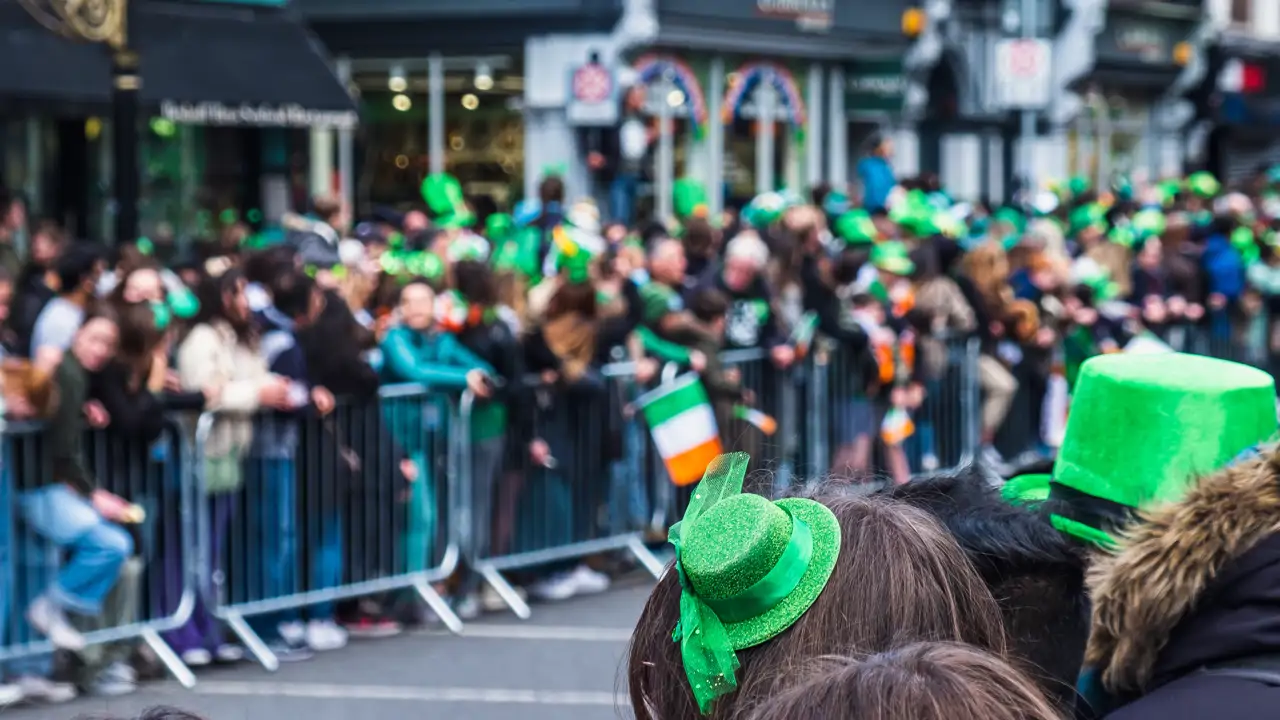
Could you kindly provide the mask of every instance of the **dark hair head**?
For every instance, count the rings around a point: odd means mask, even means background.
[[[241,271],[233,268],[216,277],[208,276],[203,277],[196,291],[200,306],[192,324],[211,324],[217,321],[225,322],[232,328],[241,344],[251,347],[256,347],[257,336],[256,327],[250,317],[239,317],[230,310],[229,302],[247,281]]]
[[[186,711],[171,707],[157,706],[143,711],[135,720],[203,720],[202,717]],[[126,720],[122,718],[115,718],[108,716],[84,716],[84,720]]]
[[[456,288],[468,302],[476,306],[488,308],[498,304],[497,287],[492,268],[487,263],[471,260],[463,260],[454,264],[453,269],[454,282]]]
[[[551,175],[544,178],[539,185],[538,192],[539,199],[544,206],[552,203],[563,204],[564,200],[565,189],[563,179],[556,175]]]
[[[552,296],[548,304],[545,314],[546,321],[554,320],[569,314],[577,314],[588,320],[594,320],[598,314],[598,304],[596,287],[588,283],[564,283]]]
[[[118,342],[117,347],[118,359],[126,365],[135,373],[135,377],[144,377],[149,370],[155,350],[163,341],[166,332],[158,327],[155,312],[150,302],[127,303],[114,304],[118,317]]]
[[[295,271],[285,272],[273,279],[270,285],[271,296],[275,308],[282,314],[291,319],[301,318],[311,314],[312,300],[316,286],[314,280],[303,272]]]
[[[837,657],[822,658],[797,675],[804,679],[761,705],[749,716],[751,720],[829,720],[833,718],[856,718],[860,720],[951,720],[955,718],[980,718],[984,720],[1062,720],[1063,715],[1052,706],[1029,679],[995,655],[959,643],[921,642],[857,659]]]
[[[687,256],[694,257],[710,258],[714,250],[714,230],[707,220],[700,218],[693,218],[685,223],[682,239]]]
[[[728,299],[722,292],[714,288],[704,288],[695,294],[690,303],[690,310],[697,320],[704,323],[709,323],[724,317],[728,314],[730,307]]]
[[[85,289],[86,283],[93,281],[103,258],[100,248],[84,243],[72,243],[63,252],[56,263],[56,272],[60,285],[60,291],[63,295]]]
[[[1087,597],[1084,581],[1086,558],[1083,550],[1053,527],[1043,509],[1015,506],[1005,501],[991,481],[971,465],[956,472],[920,478],[886,491],[891,497],[929,512],[951,532],[999,603],[1014,660],[1040,683],[1046,693],[1064,702],[1071,702],[1089,628]]]
[[[270,284],[273,278],[296,267],[294,250],[287,245],[274,245],[256,252],[248,254],[244,261],[244,272],[246,279],[250,282],[266,286]]]
[[[966,642],[1002,655],[1006,647],[998,607],[956,543],[926,512],[883,497],[855,497],[845,485],[826,483],[806,494],[832,510],[842,530],[841,553],[827,586],[811,607],[790,628],[766,643],[739,651],[738,691],[718,699],[709,717],[715,720],[735,718],[775,694],[779,684],[799,666],[824,655],[847,655],[883,651],[907,642],[922,640]],[[651,593],[634,632],[628,658],[628,680],[632,707],[638,720],[699,717],[699,712],[683,669],[680,646],[671,640],[679,615],[681,587],[675,573],[667,572]]]
[[[861,269],[870,259],[870,251],[854,248],[846,248],[838,254],[832,270],[832,278],[837,286],[845,286],[855,281]]]

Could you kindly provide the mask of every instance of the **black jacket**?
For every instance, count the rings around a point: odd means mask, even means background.
[[[1280,523],[1280,456],[1247,462],[1204,479],[1183,501],[1159,511],[1133,531],[1133,539],[1117,556],[1101,560],[1095,569],[1093,625],[1085,665],[1101,670],[1110,706],[1091,716],[1115,720],[1238,720],[1280,717],[1280,536],[1274,530]]]

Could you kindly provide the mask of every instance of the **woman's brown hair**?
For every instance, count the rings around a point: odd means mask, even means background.
[[[164,340],[165,330],[158,327],[155,312],[151,302],[113,304],[116,312],[119,335],[116,360],[127,368],[129,381],[132,390],[137,390],[145,381],[151,371],[155,351]]]
[[[986,304],[989,313],[998,316],[1003,315],[1007,306],[1013,299],[1013,293],[1008,281],[1010,272],[1008,259],[1004,250],[998,242],[989,240],[974,248],[964,257],[962,268]]]
[[[928,513],[884,497],[857,497],[841,493],[835,483],[820,487],[808,496],[832,509],[843,531],[840,556],[826,588],[804,615],[787,630],[764,644],[739,651],[738,691],[718,699],[708,717],[714,720],[743,719],[804,666],[820,656],[869,654],[920,640],[966,642],[1004,656],[1006,645],[998,605],[952,536]],[[632,707],[638,720],[694,719],[700,715],[684,672],[679,645],[671,640],[679,616],[680,586],[675,574],[667,571],[649,597],[633,635],[628,660],[628,683]]]
[[[827,720],[834,717],[862,720],[951,720],[955,718],[980,718],[984,720],[1062,720],[1062,716],[1026,676],[998,657],[977,648],[955,643],[921,642],[856,660],[838,657],[822,658],[798,675],[806,679],[765,702],[750,716],[751,720]]]

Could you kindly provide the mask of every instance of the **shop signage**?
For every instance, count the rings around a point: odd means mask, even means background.
[[[1100,61],[1131,63],[1172,65],[1174,46],[1189,36],[1194,26],[1186,21],[1151,17],[1113,14],[1107,18],[1107,24],[1097,41],[1097,53]]]
[[[996,99],[998,106],[1004,109],[1019,109],[1028,110],[1045,108],[1049,103],[1052,95],[1052,81],[1050,69],[1052,50],[1050,41],[1035,39],[1005,39],[997,42],[995,49],[995,81]]]
[[[577,126],[612,126],[618,122],[618,89],[614,76],[610,69],[598,62],[586,62],[571,68],[569,80],[570,88],[567,114],[570,124]]]
[[[835,0],[756,0],[757,11],[762,15],[772,18],[794,20],[798,29],[805,31],[816,32],[826,31],[832,26],[835,10]]]
[[[320,127],[351,128],[358,124],[358,114],[354,111],[338,111],[309,109],[298,105],[274,105],[252,104],[230,105],[214,102],[185,103],[161,101],[161,117],[172,122],[183,124],[216,126],[302,128]]]
[[[850,66],[846,71],[845,107],[847,113],[856,114],[871,112],[881,113],[902,111],[907,84],[901,59],[888,60],[860,62]]]
[[[719,33],[732,33],[746,48],[751,46],[749,35],[767,36],[762,44],[768,46],[776,40],[826,34],[834,41],[847,34],[851,46],[870,35],[905,42],[901,28],[903,11],[921,4],[919,0],[648,0],[656,7],[661,35],[669,28],[679,28],[681,37],[695,33],[710,46]],[[849,56],[857,55],[857,47],[850,47]],[[797,55],[805,54],[803,46],[795,49]],[[760,53],[743,48],[746,55]]]

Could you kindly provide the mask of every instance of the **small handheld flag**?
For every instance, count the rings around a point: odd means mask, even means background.
[[[742,405],[736,405],[734,408],[734,415],[737,419],[745,421],[758,428],[761,432],[767,436],[771,436],[775,434],[777,430],[777,422],[773,417],[759,410]]]
[[[722,452],[717,422],[705,389],[698,375],[691,372],[637,398],[636,403],[649,426],[654,443],[665,464],[672,483],[678,486],[686,486],[698,482],[709,464]]]

